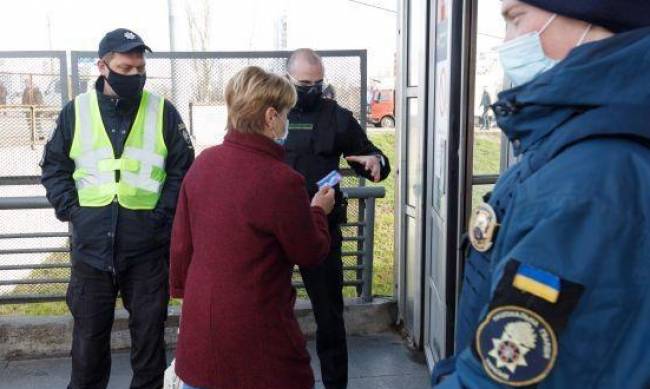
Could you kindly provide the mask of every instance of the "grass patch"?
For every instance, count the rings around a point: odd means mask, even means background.
[[[32,316],[55,315],[64,315],[68,313],[68,309],[64,301],[54,302],[0,305],[0,316],[5,315],[23,315]],[[16,295],[39,294],[46,295],[59,295],[64,296],[67,288],[67,284],[41,284],[37,285],[18,285],[9,295]],[[58,279],[69,278],[70,274],[69,269],[57,268],[59,269],[41,269],[33,270],[28,278],[31,279],[40,279],[49,278]],[[69,262],[69,254],[65,253],[53,253],[43,262],[46,264],[64,264]]]
[[[498,174],[500,170],[500,161],[501,133],[487,133],[475,132],[474,156],[473,165],[474,175],[487,175]],[[473,187],[472,196],[472,209],[475,209],[482,201],[482,197],[488,192],[492,190],[493,185],[477,185]]]
[[[373,294],[379,296],[393,296],[394,292],[394,238],[395,202],[395,171],[399,165],[396,159],[396,138],[394,133],[382,133],[370,133],[369,138],[378,148],[382,150],[389,160],[391,165],[391,174],[383,182],[377,183],[367,183],[371,186],[383,186],[386,190],[386,197],[376,200],[375,221],[374,258],[373,281]]]
[[[501,133],[483,133],[477,132],[475,135],[475,141],[473,153],[474,160],[473,163],[473,175],[498,174],[500,169],[500,159]]]
[[[50,316],[65,315],[69,314],[69,310],[65,301],[57,301],[52,302],[0,305],[0,316]],[[59,284],[18,285],[9,295],[22,295],[35,294],[53,296],[53,295],[65,297],[68,285],[67,283]],[[70,275],[70,269],[66,268],[58,268],[56,269],[39,269],[33,270],[27,278],[32,279],[69,279]],[[42,263],[47,264],[65,264],[69,263],[69,253],[53,253]],[[117,299],[116,308],[122,308],[123,306],[121,299]]]

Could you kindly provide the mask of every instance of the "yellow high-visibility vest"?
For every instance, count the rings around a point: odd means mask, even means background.
[[[75,97],[75,124],[73,140],[69,156],[75,163],[74,179],[78,193],[80,205],[86,207],[99,207],[108,205],[116,197],[122,207],[134,210],[153,210],[160,199],[161,190],[166,178],[165,165],[167,151],[163,135],[163,115],[164,99],[149,92],[143,91],[139,107],[120,159],[116,157],[102,120],[96,91],[91,91]],[[120,172],[118,182],[115,173]]]

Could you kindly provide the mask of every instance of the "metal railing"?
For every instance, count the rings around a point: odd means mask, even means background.
[[[69,251],[72,246],[69,228],[55,221],[40,185],[38,162],[42,157],[47,131],[54,129],[57,111],[68,101],[69,89],[71,98],[92,88],[97,75],[96,52],[71,51],[69,86],[66,52],[0,52],[0,85],[8,91],[6,105],[0,108],[0,237],[0,304],[64,300],[70,269]],[[279,74],[286,72],[286,59],[292,53],[285,51],[268,52],[155,52],[147,56],[148,89],[166,97],[173,102],[192,132],[197,152],[218,142],[219,128],[225,128],[223,93],[227,80],[245,65],[256,65]],[[372,296],[372,278],[375,198],[384,196],[383,188],[357,187],[364,183],[355,177],[344,177],[344,192],[349,201],[347,223],[343,225],[343,253],[344,287],[355,289],[355,294],[368,302]],[[364,128],[366,119],[367,59],[366,50],[319,51],[327,67],[328,81],[337,92],[336,102],[352,111]],[[22,99],[26,87],[32,88],[32,99]],[[297,286],[301,287],[300,279],[294,279]]]
[[[69,247],[42,247],[38,245],[31,248],[22,248],[0,249],[0,292],[0,304],[8,304],[57,301],[65,299],[65,293],[49,293],[45,292],[35,293],[24,293],[2,290],[2,288],[12,288],[41,285],[67,284],[70,277],[34,277],[33,274],[38,271],[49,270],[65,270],[71,267],[69,261],[58,263],[34,263],[33,256],[28,260],[20,261],[25,263],[14,263],[3,261],[4,257],[29,254],[43,255],[69,252]],[[52,208],[45,197],[35,196],[31,197],[8,197],[0,198],[0,211],[16,210],[20,211],[44,209]],[[38,232],[36,233],[8,233],[0,234],[0,242],[11,240],[26,240],[56,238],[70,238],[70,232]],[[18,272],[27,273],[22,276],[1,276],[5,274]]]
[[[225,126],[225,122],[211,117],[201,120],[190,116],[191,106],[225,106],[224,92],[229,79],[246,66],[254,65],[277,74],[284,74],[286,70],[286,63],[291,51],[240,51],[238,52],[155,52],[147,54],[147,81],[145,88],[171,101],[198,138],[203,134],[210,136]],[[336,100],[342,106],[350,110],[365,129],[367,106],[367,50],[327,50],[318,52],[322,58],[326,69],[326,82],[336,90]],[[71,65],[71,86],[72,96],[91,90],[98,75],[97,63],[97,51],[70,51]]]
[[[355,222],[342,224],[343,229],[351,228],[357,230],[355,236],[349,237],[343,237],[344,241],[355,241],[360,250],[353,252],[343,251],[343,257],[350,256],[356,256],[357,260],[357,265],[352,267],[344,267],[344,271],[349,270],[355,270],[357,273],[357,280],[353,282],[357,285],[357,294],[365,302],[371,302],[373,297],[372,287],[374,260],[374,238],[375,216],[375,199],[385,197],[385,189],[382,187],[369,187],[362,186],[358,187],[341,188],[345,196],[349,200],[355,199],[359,201],[358,211],[359,217]]]
[[[384,187],[360,187],[342,187],[345,197],[351,202],[358,202],[356,217],[341,226],[344,232],[344,244],[343,257],[355,259],[355,264],[343,266],[344,274],[354,274],[353,278],[344,280],[344,286],[356,288],[358,296],[365,302],[372,301],[373,256],[374,242],[375,199],[385,197]],[[0,304],[12,304],[57,301],[65,300],[65,286],[69,281],[69,276],[52,276],[46,277],[34,276],[34,272],[48,270],[66,270],[71,268],[69,260],[53,263],[30,263],[8,264],[2,258],[11,255],[34,254],[45,254],[70,253],[71,243],[66,246],[8,249],[0,249],[0,291],[2,287],[32,286],[37,290],[31,293],[0,292],[0,300]],[[39,196],[30,197],[0,197],[0,211],[47,209],[51,207],[46,198]],[[70,241],[71,234],[67,232],[42,232],[38,233],[20,233],[0,234],[0,242],[13,239],[22,239],[66,238]],[[38,288],[47,285],[63,285],[58,293],[39,292]],[[3,275],[13,271],[29,271],[21,277],[7,277]],[[304,288],[303,283],[296,279],[293,286]],[[352,243],[354,249],[346,248],[346,242]]]

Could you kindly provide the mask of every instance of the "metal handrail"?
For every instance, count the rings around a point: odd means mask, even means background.
[[[357,187],[342,187],[341,190],[346,198],[354,199],[369,198],[373,198],[373,199],[385,197],[386,191],[384,187],[372,186],[361,186]]]
[[[0,178],[0,186],[10,186],[31,185],[40,185],[40,176],[4,176]]]
[[[356,228],[358,235],[343,237],[345,242],[356,242],[358,250],[345,251],[341,254],[345,257],[358,257],[357,265],[344,266],[342,270],[357,272],[357,279],[344,281],[343,285],[357,288],[360,296],[364,302],[372,302],[372,281],[374,258],[373,254],[374,242],[375,199],[385,197],[385,191],[384,187],[376,187],[363,186],[359,187],[345,187],[341,188],[345,198],[359,200],[359,221],[341,224],[342,228]],[[0,210],[15,210],[48,209],[52,207],[44,196],[32,196],[30,197],[10,197],[0,198]],[[0,304],[9,304],[51,301],[61,301],[65,299],[65,295],[10,294],[0,295]],[[4,271],[62,269],[70,269],[70,262],[59,263],[45,264],[0,265],[0,273]],[[69,280],[65,278],[29,278],[27,279],[0,280],[0,286],[47,284],[65,284]],[[71,237],[69,232],[40,232],[38,233],[20,233],[0,234],[0,239],[55,238]],[[70,252],[69,246],[60,248],[39,248],[0,250],[0,254],[13,254]],[[304,288],[304,284],[296,281],[293,285],[298,288]]]
[[[472,178],[472,185],[495,185],[499,178],[499,174],[490,174],[488,175],[477,175],[473,177]]]
[[[0,234],[0,239],[16,239],[37,238],[68,238],[72,235],[68,232],[43,232],[41,233],[26,233],[4,234]]]
[[[30,197],[6,197],[0,198],[0,210],[17,210],[40,209],[44,209],[51,208],[50,204],[46,198],[42,196],[32,196]]]
[[[34,264],[12,265],[4,265],[0,266],[0,271],[33,269],[31,270],[57,269],[67,269],[71,268],[71,263],[52,263],[50,264]]]

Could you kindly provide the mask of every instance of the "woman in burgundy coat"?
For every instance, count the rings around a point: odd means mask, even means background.
[[[293,312],[296,294],[291,282],[293,265],[316,265],[325,258],[330,246],[327,217],[334,204],[334,191],[328,187],[320,191],[310,204],[302,177],[285,164],[281,145],[287,134],[287,114],[296,101],[295,90],[285,79],[253,66],[240,71],[228,84],[226,91],[229,131],[222,145],[205,150],[190,169],[183,183],[172,233],[170,283],[172,297],[183,299],[183,311],[176,353],[176,373],[190,387],[209,389],[310,389],[315,385],[306,344]]]

